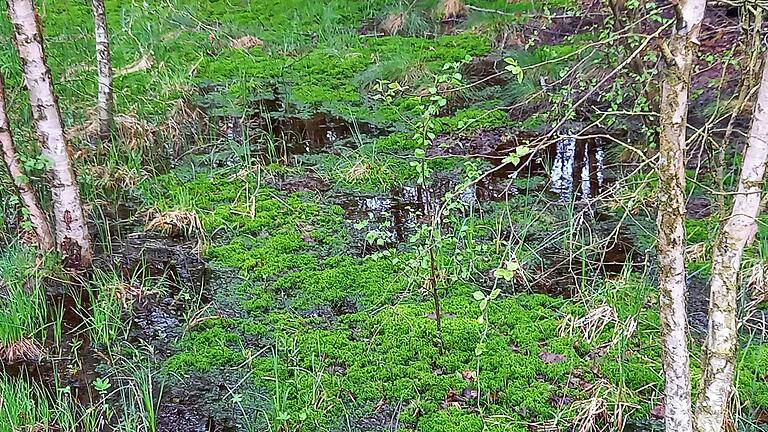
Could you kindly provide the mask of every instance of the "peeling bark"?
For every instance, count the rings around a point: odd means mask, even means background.
[[[55,248],[55,244],[47,216],[40,206],[35,192],[32,188],[17,157],[6,109],[4,77],[0,71],[0,141],[6,166],[19,196],[23,204],[29,212],[29,218],[36,235],[38,244],[41,250],[45,252],[51,251]]]
[[[733,384],[735,357],[737,346],[737,319],[736,315],[738,288],[738,279],[742,255],[745,247],[757,230],[756,218],[760,212],[762,190],[768,158],[768,54],[764,54],[763,69],[748,142],[744,157],[738,188],[735,195],[731,215],[722,225],[713,250],[708,333],[704,346],[702,366],[703,373],[695,417],[695,431],[700,432],[724,431],[724,419]]]
[[[667,432],[690,432],[693,428],[691,402],[691,388],[689,371],[688,330],[686,307],[686,287],[684,219],[686,213],[684,192],[685,182],[685,153],[688,97],[694,58],[698,47],[698,38],[705,8],[706,0],[680,0],[676,6],[677,17],[670,39],[663,48],[666,64],[662,85],[660,148],[659,152],[658,241],[660,315],[663,350],[663,364],[665,379],[665,423]]]
[[[110,51],[107,22],[105,10],[104,0],[93,0],[92,4],[95,26],[96,52],[96,56],[98,68],[98,95],[97,110],[99,126],[99,139],[103,142],[107,142],[110,137],[110,128],[112,120],[112,110],[113,96],[112,77],[113,73],[112,69]]]
[[[9,14],[14,30],[14,41],[22,63],[24,80],[29,93],[30,103],[43,156],[50,161],[51,167],[48,171],[48,178],[52,193],[57,244],[57,249],[63,254],[64,264],[73,267],[89,266],[92,258],[91,240],[87,228],[75,174],[71,166],[69,145],[66,140],[57,99],[55,95],[50,71],[45,61],[42,30],[32,0],[7,0]]]

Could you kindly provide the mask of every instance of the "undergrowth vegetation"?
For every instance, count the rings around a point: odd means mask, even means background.
[[[170,0],[161,4],[107,0],[114,67],[117,118],[110,147],[94,142],[95,73],[90,5],[78,0],[37,1],[51,66],[98,250],[96,268],[86,275],[62,272],[53,258],[37,256],[22,234],[30,229],[16,198],[0,195],[0,313],[0,353],[6,373],[0,381],[0,432],[26,430],[107,430],[382,431],[458,432],[643,429],[663,409],[659,308],[654,264],[654,197],[659,178],[651,170],[654,128],[624,111],[651,111],[646,78],[620,73],[596,96],[587,92],[624,60],[627,47],[607,35],[611,18],[581,27],[559,21],[595,11],[571,1],[272,1]],[[757,240],[745,253],[744,325],[737,374],[739,426],[749,431],[768,410],[768,354],[763,339],[767,245]],[[689,196],[705,204],[686,220],[691,301],[694,386],[699,378],[698,352],[705,325],[699,320],[720,214],[710,210],[714,178],[701,166],[689,171]],[[12,121],[30,182],[41,190],[45,163],[35,150],[28,104],[13,46],[0,46],[0,67],[7,78]],[[768,237],[768,219],[763,214],[757,238]],[[1,19],[0,34],[10,35],[10,23]],[[578,136],[585,123],[597,132]]]

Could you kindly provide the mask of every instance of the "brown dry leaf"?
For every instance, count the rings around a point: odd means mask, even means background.
[[[545,352],[541,352],[538,357],[546,364],[553,364],[562,362],[566,360],[566,356],[562,354],[553,353]]]
[[[466,401],[466,399],[455,390],[450,389],[447,394],[445,400],[442,405],[443,408],[453,407],[457,407],[461,408]]]
[[[256,37],[249,35],[234,39],[230,43],[230,48],[235,49],[241,49],[248,50],[257,47],[262,47],[265,45],[263,41]]]
[[[665,415],[665,405],[661,404],[651,409],[650,414],[653,418],[658,419],[664,419]]]
[[[476,377],[476,375],[475,371],[470,370],[466,370],[462,372],[462,378],[466,381],[471,382],[475,381]]]

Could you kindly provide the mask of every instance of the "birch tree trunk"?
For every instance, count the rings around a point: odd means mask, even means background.
[[[97,109],[100,141],[105,142],[109,140],[110,134],[110,127],[112,120],[112,105],[113,101],[112,84],[112,70],[108,31],[104,0],[93,0],[92,4],[95,26],[96,54],[98,69],[98,96]]]
[[[14,30],[14,41],[20,57],[23,68],[24,81],[29,92],[30,103],[43,156],[47,158],[51,164],[48,174],[53,201],[57,247],[62,254],[63,262],[70,267],[90,266],[92,256],[91,242],[81,204],[79,190],[70,159],[70,150],[66,141],[58,103],[55,95],[50,71],[45,60],[42,32],[32,0],[7,0],[9,14]]]
[[[670,39],[663,48],[666,64],[662,83],[660,148],[658,165],[659,181],[658,212],[658,251],[661,331],[663,350],[662,356],[665,379],[665,424],[667,432],[692,432],[691,386],[689,373],[688,330],[686,307],[686,287],[684,218],[686,213],[684,193],[685,181],[685,156],[688,98],[692,68],[698,45],[698,38],[707,0],[680,0],[676,6],[676,20]]]
[[[55,244],[46,214],[41,209],[36,195],[29,182],[17,157],[6,109],[4,77],[0,71],[0,144],[2,145],[3,157],[11,178],[23,204],[29,213],[29,218],[36,235],[38,244],[41,250],[45,252],[51,251],[55,248]]]
[[[763,69],[748,142],[743,161],[739,184],[734,199],[731,215],[722,226],[713,251],[708,333],[704,346],[702,365],[702,378],[695,418],[695,431],[700,432],[724,431],[724,419],[733,383],[734,368],[737,345],[737,325],[736,308],[738,289],[738,278],[743,250],[757,231],[756,219],[761,208],[761,197],[768,155],[768,52],[763,59]]]

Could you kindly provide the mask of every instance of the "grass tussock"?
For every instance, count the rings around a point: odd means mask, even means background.
[[[467,14],[467,10],[466,6],[462,0],[442,0],[438,3],[437,10],[437,16],[443,19],[449,20],[454,19],[464,18]]]

